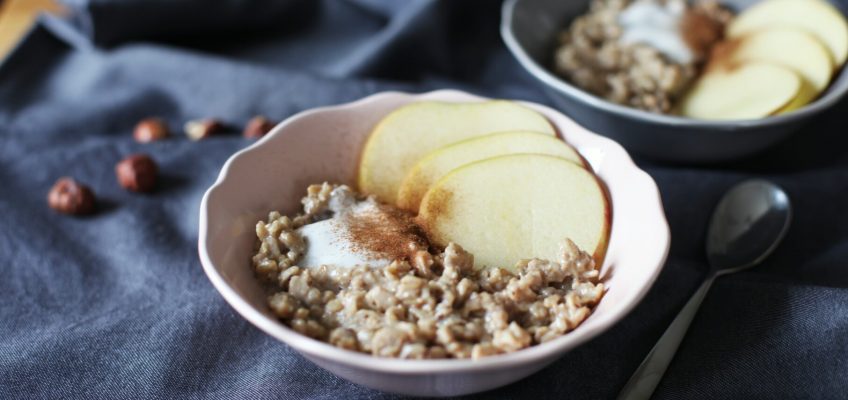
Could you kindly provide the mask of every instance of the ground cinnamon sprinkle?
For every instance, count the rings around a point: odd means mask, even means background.
[[[407,258],[411,252],[422,249],[427,249],[428,245],[424,232],[414,221],[412,215],[402,210],[381,204],[377,204],[375,209],[359,213],[349,213],[345,215],[349,238],[355,247],[353,251],[365,251],[379,254],[390,259],[398,259]]]
[[[708,55],[711,47],[716,43],[722,39],[724,27],[722,23],[708,15],[702,10],[697,9],[693,10],[689,10],[684,14],[681,25],[681,32],[684,40],[692,51],[696,54],[698,59],[703,59]]]
[[[731,71],[741,66],[743,64],[737,61],[733,62],[731,55],[735,53],[741,42],[740,38],[724,40],[713,47],[707,64],[704,68],[704,71],[709,71],[717,69],[723,69],[726,71]]]

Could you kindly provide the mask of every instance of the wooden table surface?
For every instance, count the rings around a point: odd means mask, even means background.
[[[21,38],[29,29],[37,17],[39,13],[43,12],[62,13],[63,9],[56,0],[0,0],[0,60],[10,51],[11,51]]]

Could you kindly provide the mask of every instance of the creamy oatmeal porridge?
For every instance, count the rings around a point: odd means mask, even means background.
[[[657,113],[672,113],[676,100],[686,91],[697,77],[699,70],[713,45],[721,40],[725,25],[733,15],[713,0],[696,0],[691,4],[685,0],[592,0],[590,9],[586,14],[575,19],[567,29],[561,33],[554,57],[554,70],[575,85],[587,91],[613,102]]]
[[[256,225],[257,250],[252,263],[257,275],[270,289],[269,306],[282,321],[299,333],[347,349],[379,356],[414,359],[429,358],[475,358],[518,350],[559,337],[578,326],[590,313],[604,293],[593,258],[566,239],[562,242],[560,260],[521,260],[512,268],[474,268],[472,255],[453,242],[443,249],[433,249],[411,215],[355,193],[345,185],[310,185],[303,200],[303,212],[293,218],[274,212]]]

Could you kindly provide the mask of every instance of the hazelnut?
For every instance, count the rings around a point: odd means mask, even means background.
[[[247,138],[258,138],[263,136],[267,133],[273,128],[273,123],[263,116],[255,116],[249,121],[245,127],[243,132],[243,136]]]
[[[167,126],[160,118],[148,118],[138,122],[134,130],[134,139],[140,143],[146,143],[166,138],[169,134]]]
[[[82,215],[92,213],[95,209],[95,198],[93,192],[86,186],[79,183],[72,178],[68,177],[63,177],[58,179],[51,189],[48,195],[48,205],[53,209],[62,213],[73,215]]]
[[[193,120],[187,122],[184,126],[184,132],[190,139],[195,141],[203,139],[217,133],[223,129],[223,125],[220,121],[210,118],[205,119]]]
[[[126,189],[137,192],[151,192],[156,185],[158,170],[156,163],[148,156],[144,154],[135,154],[127,157],[116,165],[115,170],[119,184]]]

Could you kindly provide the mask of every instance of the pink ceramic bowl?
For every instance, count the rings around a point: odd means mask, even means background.
[[[255,223],[273,209],[292,214],[299,210],[299,201],[308,184],[325,181],[354,185],[360,151],[372,127],[387,113],[407,103],[423,100],[466,102],[486,99],[456,91],[444,90],[418,95],[391,92],[377,94],[349,104],[315,109],[298,114],[281,123],[257,143],[233,155],[225,164],[216,182],[206,193],[200,206],[199,253],[203,267],[213,285],[237,312],[260,329],[290,346],[318,365],[350,381],[384,391],[423,396],[447,396],[483,391],[511,383],[538,371],[573,349],[610,328],[634,307],[649,289],[663,266],[670,244],[669,231],[657,187],[651,177],[636,166],[623,148],[614,142],[589,131],[555,110],[533,103],[524,103],[543,114],[555,125],[566,140],[577,148],[608,187],[613,211],[611,238],[602,272],[608,291],[591,316],[575,330],[555,340],[513,353],[476,360],[406,360],[378,358],[337,348],[296,333],[277,320],[266,305],[265,296],[255,278],[249,261],[254,248]]]

